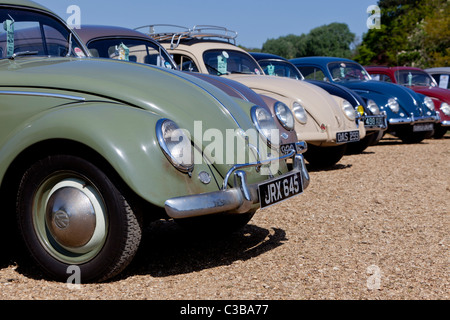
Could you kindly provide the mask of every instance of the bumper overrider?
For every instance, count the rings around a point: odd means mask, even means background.
[[[264,199],[277,200],[276,202],[268,201],[273,204],[302,193],[309,186],[310,178],[304,160],[303,153],[307,151],[307,146],[305,142],[296,142],[296,149],[278,158],[269,159],[252,163],[234,165],[227,173],[224,179],[222,189],[218,191],[169,199],[165,203],[165,209],[168,216],[174,219],[178,219],[195,217],[220,213],[239,214],[247,213],[256,207],[264,207],[268,204]],[[269,179],[257,184],[248,185],[246,172],[241,169],[252,167],[260,167],[278,161],[286,160],[287,159],[293,159],[293,167],[291,171],[279,177]],[[228,183],[230,179],[234,179],[234,188],[229,188]],[[263,192],[269,188],[269,195]],[[279,190],[281,194],[274,194]],[[295,188],[291,185],[293,180]],[[287,192],[286,189],[286,184],[288,184]],[[289,182],[289,178],[291,183],[289,188]]]

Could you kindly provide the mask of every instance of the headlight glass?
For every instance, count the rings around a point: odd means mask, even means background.
[[[448,103],[444,102],[443,102],[440,107],[440,109],[445,115],[450,116],[450,107]]]
[[[290,131],[294,130],[295,123],[294,122],[294,117],[291,110],[283,103],[281,102],[277,102],[274,109],[278,120],[285,129]]]
[[[388,105],[391,110],[396,113],[400,112],[399,111],[399,105],[395,98],[391,98],[389,99],[388,100]]]
[[[424,103],[429,110],[433,111],[435,110],[434,106],[434,102],[433,101],[430,97],[426,96],[424,99]]]
[[[261,135],[268,145],[276,147],[279,145],[279,131],[271,113],[265,108],[258,106],[254,106],[251,110],[251,117],[253,122]]]
[[[194,158],[193,149],[189,135],[187,131],[179,128],[177,124],[171,120],[165,119],[160,119],[156,125],[156,133],[161,149],[170,162],[179,170],[183,172],[192,172],[194,165]]]
[[[299,123],[300,122],[302,124],[306,124],[308,119],[307,114],[305,110],[302,105],[297,102],[294,102],[293,105],[293,110],[292,108],[295,117]]]
[[[380,114],[380,110],[377,104],[372,100],[368,100],[367,105],[368,109],[375,115],[379,115]]]
[[[354,121],[356,118],[356,112],[351,103],[346,100],[343,100],[342,105],[342,109],[345,115],[349,120]]]

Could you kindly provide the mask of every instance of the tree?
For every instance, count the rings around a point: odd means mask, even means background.
[[[262,51],[263,52],[275,54],[289,59],[306,56],[316,56],[320,55],[346,57],[351,57],[350,45],[355,41],[355,35],[351,33],[347,25],[343,23],[331,23],[331,24],[318,27],[311,30],[309,34],[301,34],[299,36],[292,34],[274,39],[269,39],[263,44]]]
[[[306,56],[335,56],[345,58],[351,57],[351,53],[350,46],[355,38],[355,34],[351,33],[347,24],[343,23],[331,23],[331,24],[322,26],[311,30],[307,37],[306,44]]]
[[[449,51],[449,0],[381,0],[377,3],[381,10],[381,29],[370,29],[363,37],[363,42],[357,49],[357,55],[353,58],[362,64],[397,65],[416,66],[424,68],[432,66],[438,62],[441,66],[448,65]]]

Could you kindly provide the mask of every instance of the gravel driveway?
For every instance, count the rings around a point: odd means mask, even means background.
[[[245,228],[224,239],[192,238],[174,223],[159,221],[146,228],[141,249],[132,264],[119,278],[107,283],[75,286],[44,280],[35,268],[15,263],[13,255],[4,252],[0,257],[0,299],[111,299],[258,300],[359,299],[449,299],[450,161],[450,134],[440,140],[425,140],[422,144],[406,145],[389,135],[380,144],[369,148],[363,154],[346,156],[332,169],[323,171],[310,171],[311,184],[304,194],[273,207],[259,211]]]

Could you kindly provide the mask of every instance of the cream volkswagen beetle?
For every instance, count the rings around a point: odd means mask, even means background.
[[[171,25],[151,25],[142,27],[136,29],[159,41],[174,58],[181,70],[217,75],[227,77],[242,83],[256,92],[271,97],[284,103],[290,107],[296,118],[296,130],[298,139],[308,142],[308,150],[305,154],[305,158],[313,166],[322,168],[331,166],[339,162],[346,150],[347,142],[354,142],[364,138],[366,133],[364,125],[360,125],[358,115],[349,102],[339,97],[331,95],[317,86],[292,79],[265,75],[262,69],[251,55],[236,45],[235,40],[237,33],[224,28],[212,26],[196,26],[192,29]],[[156,32],[158,28],[164,28],[176,31]]]

